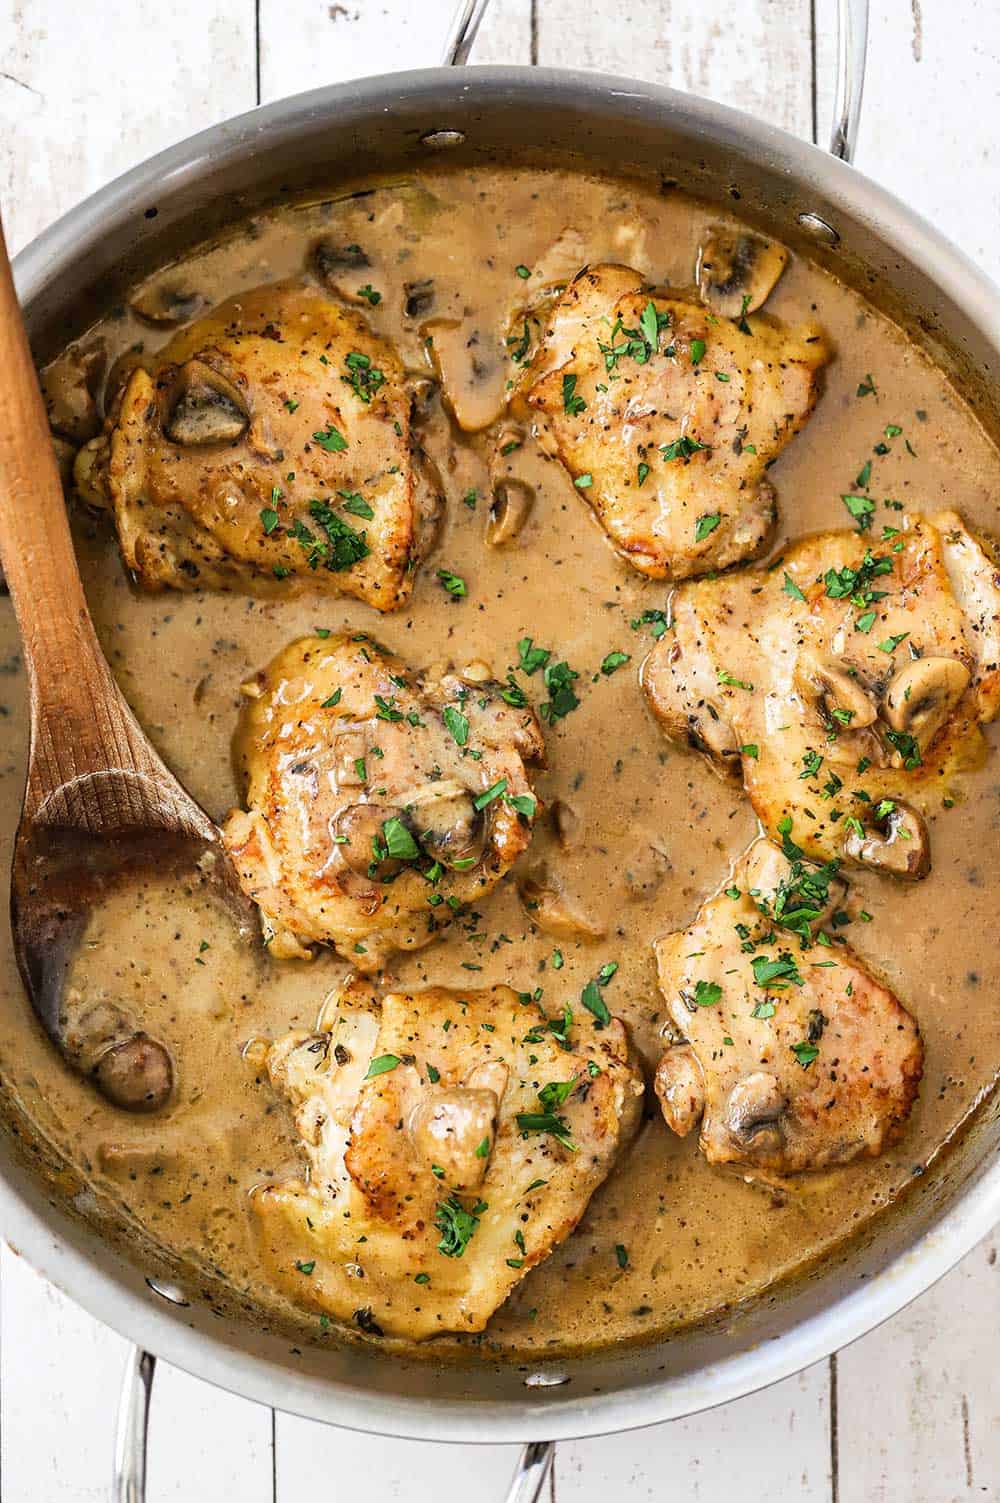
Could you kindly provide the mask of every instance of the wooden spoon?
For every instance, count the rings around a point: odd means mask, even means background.
[[[218,885],[248,936],[252,921],[214,824],[175,779],[149,743],[118,688],[97,641],[80,580],[49,426],[14,288],[3,232],[0,228],[0,551],[24,649],[30,696],[30,739],[26,787],[12,864],[11,913],[17,964],[36,1015],[70,1066],[91,1078],[109,1100],[126,1111],[156,1111],[171,1098],[174,1070],[168,1049],[141,1029],[141,1021],[113,1003],[90,1004],[76,996],[68,1008],[65,983],[70,961],[94,904],[113,886],[186,873]]]

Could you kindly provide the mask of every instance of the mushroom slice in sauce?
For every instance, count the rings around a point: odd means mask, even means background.
[[[922,1047],[916,1023],[889,989],[876,980],[847,945],[814,945],[810,923],[801,916],[823,908],[816,900],[830,881],[829,871],[754,847],[735,863],[725,888],[706,901],[688,929],[664,937],[655,945],[659,982],[673,1026],[687,1042],[668,1046],[656,1074],[656,1088],[668,1126],[684,1135],[700,1117],[700,1146],[711,1164],[731,1163],[764,1178],[826,1168],[880,1153],[900,1132],[913,1105],[922,1070]],[[751,887],[767,870],[777,882],[772,888]]]
[[[773,841],[823,863],[839,859],[908,879],[920,879],[930,868],[929,814],[941,808],[942,777],[960,774],[983,750],[979,727],[1000,710],[1000,573],[954,513],[935,520],[913,515],[880,543],[860,531],[817,534],[788,546],[777,567],[684,584],[671,597],[671,625],[644,662],[640,679],[651,707],[672,740],[704,749],[718,768],[739,768],[748,797]]]
[[[243,396],[230,379],[202,360],[192,359],[180,368],[167,396],[168,411],[164,423],[164,432],[171,442],[187,447],[238,442],[249,425],[250,417]]]
[[[187,323],[205,309],[205,299],[199,293],[172,278],[166,279],[157,279],[143,285],[132,297],[129,302],[130,311],[143,322],[155,328],[170,329]]]
[[[486,896],[529,844],[537,807],[528,770],[542,759],[544,743],[532,709],[514,709],[502,699],[502,687],[489,678],[470,681],[454,673],[421,675],[365,635],[302,638],[279,653],[258,681],[260,694],[244,703],[236,745],[248,812],[233,811],[222,832],[241,882],[275,932],[289,932],[302,944],[330,944],[361,971],[376,970],[393,952],[419,949],[441,936],[462,907]]]
[[[268,1064],[273,1087],[290,1101],[310,1176],[258,1188],[251,1201],[265,1260],[276,1283],[295,1303],[360,1326],[368,1334],[422,1339],[448,1331],[477,1332],[530,1269],[544,1260],[573,1229],[640,1123],[642,1078],[630,1058],[624,1028],[616,1018],[599,1030],[587,1016],[575,1023],[568,1049],[548,1030],[543,1010],[511,989],[392,991],[380,1001],[355,982],[324,1015],[327,1049],[317,1052],[317,1035],[293,1034],[273,1045]]]
[[[726,226],[715,226],[708,231],[699,250],[696,272],[696,279],[702,300],[715,313],[730,319],[738,319],[762,307],[788,264],[789,254],[784,246],[744,230]]]

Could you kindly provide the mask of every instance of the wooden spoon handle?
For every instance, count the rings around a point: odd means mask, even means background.
[[[117,767],[148,773],[157,761],[123,699],[104,658],[91,621],[77,565],[48,421],[17,299],[3,232],[0,224],[0,554],[22,639],[28,673],[32,732],[25,810],[32,814],[50,792],[89,773]]]

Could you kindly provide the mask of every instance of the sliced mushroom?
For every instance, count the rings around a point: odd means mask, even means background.
[[[796,677],[800,691],[809,699],[816,703],[825,721],[836,719],[839,729],[858,730],[872,725],[878,717],[878,708],[873,698],[857,678],[838,665],[809,654],[803,654],[796,668]]]
[[[150,369],[154,361],[142,343],[137,343],[121,353],[114,361],[110,367],[105,385],[104,400],[105,409],[108,413],[113,410],[131,375],[138,368]]]
[[[422,318],[433,311],[435,300],[435,287],[433,279],[404,283],[405,314],[407,318],[414,319]]]
[[[969,685],[971,677],[968,667],[958,659],[941,657],[925,657],[910,661],[895,674],[889,684],[885,695],[884,716],[894,731],[914,737],[921,752],[926,750],[952,714]],[[896,752],[897,765],[902,765],[905,760],[898,748]]]
[[[452,1189],[477,1189],[484,1179],[495,1138],[499,1098],[493,1089],[464,1087],[431,1088],[410,1119],[410,1132],[416,1149],[429,1165],[443,1172],[439,1177]]]
[[[499,482],[494,488],[486,530],[486,543],[492,547],[502,546],[518,536],[528,517],[534,501],[534,489],[520,480],[508,479]]]
[[[877,807],[878,826],[859,834],[855,828],[849,831],[843,847],[845,856],[862,864],[907,880],[917,880],[925,876],[930,866],[930,852],[928,831],[922,816],[909,805],[896,801],[887,801]]]
[[[97,399],[107,367],[107,350],[101,339],[84,346],[72,345],[44,371],[43,384],[49,421],[53,432],[74,443],[80,444],[97,436],[101,429],[101,416]]]
[[[173,1068],[170,1055],[165,1046],[137,1027],[129,1014],[113,1002],[103,1000],[92,1004],[75,988],[69,988],[64,1003],[61,1046],[66,1056],[82,1074],[91,1076],[101,1093],[114,1105],[125,1111],[144,1113],[157,1111],[167,1104],[173,1089]]]
[[[102,509],[107,506],[107,495],[104,482],[104,476],[107,454],[107,445],[102,437],[90,440],[77,451],[73,465],[73,483],[81,499],[89,505]]]
[[[205,300],[200,294],[170,281],[147,284],[132,297],[129,304],[131,311],[142,321],[156,328],[173,328],[190,321],[205,307]]]
[[[722,226],[716,226],[710,229],[699,250],[696,277],[702,301],[720,316],[737,318],[762,306],[778,281],[789,260],[789,253],[782,245],[750,233]]]
[[[504,382],[506,367],[492,331],[482,330],[465,320],[437,317],[422,323],[419,332],[442,393],[442,399],[463,431],[477,432],[489,427],[499,418],[505,403]]]
[[[689,1044],[676,1044],[667,1049],[657,1067],[654,1085],[667,1126],[679,1136],[684,1137],[701,1121],[705,1104],[703,1073],[693,1050]]]
[[[485,844],[485,821],[482,814],[476,810],[472,796],[468,791],[455,785],[438,784],[419,794],[407,803],[409,818],[420,845],[431,858],[447,868],[460,864],[462,869],[481,858]]]
[[[140,1030],[130,1038],[107,1051],[100,1059],[94,1072],[95,1082],[102,1093],[113,1105],[130,1112],[149,1113],[160,1110],[168,1101],[173,1087],[173,1069],[170,1055],[162,1044]]]
[[[249,415],[243,398],[232,382],[201,360],[195,358],[185,363],[178,372],[168,398],[169,414],[163,428],[167,437],[175,444],[194,447],[220,443],[235,443],[249,426]]]
[[[555,799],[549,809],[549,819],[555,836],[563,850],[571,849],[579,840],[583,827],[582,818],[573,807],[562,800]]]
[[[403,869],[404,861],[388,854],[384,825],[391,819],[402,819],[403,809],[372,803],[360,803],[347,806],[341,811],[334,822],[334,834],[341,857],[348,869],[356,875],[380,883],[391,881]]]
[[[563,939],[597,940],[605,936],[606,929],[583,912],[544,870],[535,876],[528,875],[521,878],[518,883],[519,896],[532,921],[544,932]]]
[[[361,246],[355,243],[344,244],[325,238],[318,241],[312,249],[311,258],[313,267],[320,280],[336,295],[354,303],[371,303],[371,297],[362,296],[360,288],[364,287],[370,292],[371,261]]]
[[[770,1156],[780,1151],[783,1140],[781,1118],[787,1106],[787,1099],[776,1077],[768,1072],[760,1071],[745,1076],[737,1082],[730,1093],[725,1112],[725,1121],[728,1131],[742,1149]]]

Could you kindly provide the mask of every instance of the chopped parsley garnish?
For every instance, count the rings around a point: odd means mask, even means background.
[[[419,858],[420,850],[411,833],[398,817],[394,816],[386,820],[382,826],[383,841],[388,855],[393,858],[404,861],[412,861]]]
[[[912,770],[923,764],[919,744],[912,734],[888,729],[885,733],[887,739],[903,759],[903,765],[906,770]]]
[[[401,1063],[401,1058],[394,1054],[388,1053],[376,1057],[371,1060],[364,1078],[369,1079],[376,1078],[393,1070]]]
[[[806,1069],[818,1057],[819,1049],[816,1045],[807,1041],[802,1041],[790,1046],[791,1050],[795,1055],[800,1065]]]
[[[637,483],[640,489],[650,472],[650,467],[648,463],[640,461],[637,467]]]
[[[467,585],[463,578],[445,569],[437,569],[437,577],[446,591],[455,598],[461,598],[467,596]]]
[[[708,450],[708,446],[686,435],[684,435],[666,445],[659,446],[664,460],[668,462],[678,459],[686,460],[696,452]]]
[[[893,635],[878,644],[878,650],[890,655],[909,635],[908,631],[899,634]]]
[[[365,532],[358,532],[334,512],[328,503],[313,499],[309,505],[310,514],[325,535],[325,539],[317,537],[307,525],[298,519],[289,534],[306,551],[308,566],[314,570],[321,565],[330,572],[344,572],[370,554]]]
[[[704,357],[706,349],[706,344],[704,340],[700,339],[692,339],[690,343],[690,356],[692,365],[697,366]]]
[[[461,1258],[479,1225],[481,1216],[488,1208],[488,1203],[478,1199],[470,1211],[466,1209],[457,1195],[452,1195],[438,1205],[434,1218],[435,1226],[443,1234],[437,1248],[444,1256]]]
[[[721,669],[717,671],[717,681],[719,685],[738,688],[747,691],[753,691],[753,684],[736,678],[726,670]]]
[[[702,541],[718,528],[721,520],[721,512],[702,514],[697,520],[695,528],[695,540],[698,542]]]
[[[347,374],[340,378],[349,385],[362,402],[369,404],[376,393],[387,382],[384,373],[372,364],[370,357],[360,352],[355,351],[347,354],[346,361]]]
[[[521,670],[530,676],[547,665],[551,657],[551,651],[533,645],[533,638],[525,637],[518,641],[519,662]]]
[[[575,478],[573,482],[574,486],[578,489],[588,489],[592,487],[593,483],[593,476],[589,473],[585,473]]]
[[[803,980],[793,957],[787,952],[781,952],[775,960],[762,955],[755,955],[751,961],[755,983],[773,990],[787,988],[788,984],[803,985]]]
[[[857,494],[843,494],[841,498],[843,503],[853,518],[857,521],[859,530],[866,530],[871,524],[872,516],[875,510],[875,501],[868,496]]]
[[[279,525],[280,520],[279,513],[273,508],[269,507],[261,510],[259,514],[263,530],[266,535],[271,535]]]
[[[627,1248],[622,1244],[615,1244],[615,1251],[616,1259],[620,1269],[626,1269],[629,1260]]]
[[[363,297],[372,306],[376,306],[381,302],[382,294],[374,289],[370,283],[358,289],[359,296]]]
[[[601,664],[601,672],[606,676],[611,676],[616,670],[630,661],[630,654],[615,650],[606,655]]]
[[[350,514],[369,520],[373,519],[375,514],[371,505],[364,499],[360,493],[339,491],[338,495],[343,499],[343,509]]]
[[[477,811],[481,811],[506,792],[507,784],[507,778],[502,778],[475,798],[474,807]]]
[[[446,705],[442,713],[442,717],[446,727],[459,747],[467,746],[469,731],[469,722],[466,716],[452,705]]]
[[[331,708],[336,706],[341,702],[342,696],[342,688],[338,687],[331,696],[322,702],[321,708]]]
[[[329,452],[342,452],[348,447],[346,439],[334,425],[328,424],[325,430],[313,433],[312,438],[320,447]]]
[[[787,571],[784,574],[783,593],[794,599],[801,601],[805,601],[806,597]]]
[[[877,618],[877,613],[874,611],[867,611],[856,619],[855,624],[855,630],[861,633],[866,634],[870,632]]]
[[[587,404],[583,398],[576,394],[577,376],[573,374],[565,374],[562,379],[562,396],[564,412],[568,415],[574,416],[586,410]]]
[[[694,1001],[697,1007],[708,1007],[716,1005],[722,998],[722,987],[717,983],[703,980],[699,980],[695,983],[694,994]]]
[[[528,279],[531,274],[530,269],[526,266],[522,264],[518,264],[515,268],[516,275],[522,279]]]
[[[521,335],[508,337],[505,342],[510,352],[510,358],[516,363],[523,362],[528,352],[530,345],[530,330],[526,318],[523,323],[523,329]]]
[[[876,388],[873,378],[870,373],[867,373],[864,379],[859,384],[856,393],[857,397],[861,397],[878,394]]]
[[[767,999],[763,999],[756,1004],[752,1010],[751,1017],[758,1019],[769,1019],[775,1016],[776,1009],[775,1004],[771,1001]]]
[[[546,665],[543,672],[543,679],[550,698],[540,706],[539,712],[543,719],[551,723],[563,718],[579,705],[579,700],[572,687],[572,683],[580,676],[564,662]]]

